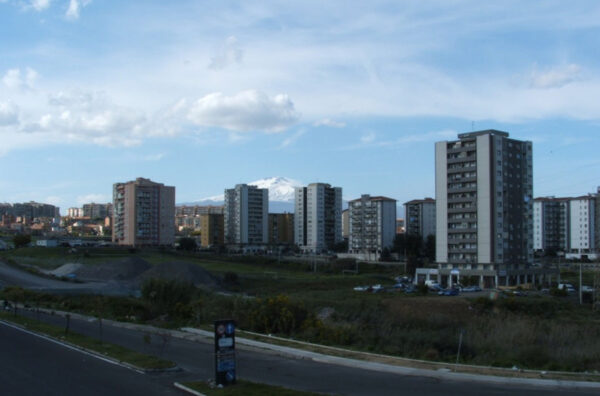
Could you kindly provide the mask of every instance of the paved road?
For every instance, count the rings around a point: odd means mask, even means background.
[[[183,395],[172,387],[172,379],[164,376],[151,376],[137,373],[131,370],[114,365],[26,333],[12,328],[0,323],[0,395],[54,395],[58,396],[75,395],[97,396],[116,395]]]
[[[330,394],[353,395],[459,395],[463,396],[500,395],[554,396],[565,395],[597,395],[597,391],[541,388],[503,384],[486,384],[393,374],[317,362],[307,359],[297,359],[281,356],[271,352],[249,348],[240,349],[238,345],[238,374],[240,378],[303,390]],[[105,340],[147,353],[160,354],[165,358],[175,361],[185,371],[164,375],[173,381],[198,380],[207,379],[213,377],[213,346],[211,341],[195,342],[172,337],[168,339],[168,344],[163,348],[163,340],[160,336],[152,335],[150,345],[144,342],[144,332],[111,326],[104,322],[102,335]],[[97,337],[99,336],[98,321],[80,320],[71,318],[71,330]],[[41,314],[40,319],[60,325],[64,325],[66,319],[56,316]],[[31,311],[28,315],[35,316]]]

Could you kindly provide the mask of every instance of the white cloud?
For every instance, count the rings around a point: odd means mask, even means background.
[[[325,118],[320,120],[313,123],[313,125],[317,127],[320,126],[324,126],[338,128],[342,128],[346,126],[345,122],[340,122],[332,120],[328,118]]]
[[[78,196],[76,200],[78,205],[82,206],[83,204],[92,203],[103,203],[110,202],[111,198],[111,197],[105,194],[93,193],[92,194],[82,195],[83,196]]]
[[[298,139],[306,133],[306,129],[302,128],[303,129],[300,129],[290,136],[283,140],[284,141],[280,144],[279,149],[282,149],[290,146],[295,143]]]
[[[81,9],[91,3],[91,0],[70,0],[68,8],[65,14],[65,17],[70,20],[75,20],[79,18]]]
[[[243,57],[243,51],[239,45],[237,38],[234,36],[229,36],[223,46],[219,49],[217,54],[211,59],[209,66],[210,69],[219,70],[223,69],[230,65],[235,64],[241,64]]]
[[[272,98],[261,92],[254,90],[247,90],[232,96],[226,96],[219,92],[206,95],[193,103],[188,113],[188,119],[196,125],[210,127],[217,127],[235,131],[251,131],[280,132],[286,129],[298,120],[299,114],[295,111],[293,101],[285,94],[279,94]]]
[[[0,127],[4,126],[13,125],[18,123],[18,107],[14,103],[10,102],[0,102]]]
[[[567,65],[554,67],[544,71],[539,71],[536,66],[531,75],[531,86],[534,88],[546,89],[551,88],[559,88],[580,79],[581,67],[575,64],[569,64]]]
[[[7,88],[14,89],[32,89],[39,75],[33,68],[27,67],[24,71],[24,73],[22,73],[21,69],[17,68],[7,70],[2,79],[2,81]]]
[[[360,138],[360,141],[365,144],[367,144],[371,143],[375,141],[376,135],[374,132],[369,132],[368,134],[364,135]]]
[[[34,9],[34,10],[39,12],[44,10],[50,6],[51,1],[49,0],[32,0],[30,3],[29,7]]]

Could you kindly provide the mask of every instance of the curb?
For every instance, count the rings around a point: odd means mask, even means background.
[[[33,335],[72,350],[80,352],[96,358],[103,361],[134,371],[140,374],[147,374],[167,372],[175,372],[182,371],[182,369],[176,365],[172,368],[160,369],[145,369],[123,361],[121,361],[112,357],[104,355],[98,352],[66,341],[60,340],[48,335],[30,330],[25,327],[18,324],[0,319],[0,324],[13,328],[31,335]]]
[[[347,367],[365,369],[373,371],[392,373],[402,375],[417,376],[456,381],[466,381],[497,384],[527,385],[546,388],[567,389],[600,389],[600,382],[588,381],[567,380],[544,378],[533,378],[513,377],[490,374],[477,374],[453,372],[443,368],[434,369],[416,368],[350,358],[327,355],[322,353],[308,351],[286,346],[281,346],[259,341],[236,337],[236,344],[268,351],[283,356],[299,359],[306,359],[325,364],[335,364]],[[214,336],[212,332],[204,330],[186,327],[178,330],[161,329],[148,325],[137,324],[103,319],[107,324],[129,329],[148,332],[154,334],[163,334],[167,333],[174,337],[194,341],[200,341],[198,337],[208,340],[212,340]],[[95,320],[95,317],[74,313],[45,309],[39,311],[62,316],[69,314],[74,318],[79,318],[85,320]]]
[[[190,388],[178,382],[175,382],[173,383],[174,387],[191,394],[197,396],[206,396],[205,394],[201,393]]]
[[[529,378],[509,377],[487,374],[475,374],[447,371],[443,369],[427,369],[406,367],[389,364],[335,356],[288,347],[270,344],[263,342],[236,337],[236,343],[262,349],[269,350],[284,356],[311,360],[319,363],[330,364],[336,364],[342,366],[403,375],[425,377],[455,381],[467,381],[484,383],[522,385],[527,385],[550,388],[593,389],[600,389],[600,382]],[[207,337],[213,334],[207,331],[191,328],[182,328],[181,330]]]

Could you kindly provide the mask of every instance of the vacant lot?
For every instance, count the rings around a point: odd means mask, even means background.
[[[453,362],[457,357],[459,339],[463,334],[459,362],[509,367],[575,371],[600,371],[600,314],[591,310],[591,305],[578,306],[572,299],[547,296],[476,298],[406,294],[390,290],[375,294],[353,291],[354,286],[380,284],[391,287],[395,276],[402,275],[397,269],[362,265],[358,275],[344,274],[343,269],[355,268],[347,263],[334,263],[318,266],[316,273],[310,265],[286,263],[263,257],[224,258],[155,250],[131,252],[127,250],[98,248],[79,254],[82,266],[93,266],[134,257],[147,263],[157,275],[167,274],[159,269],[167,263],[183,268],[193,266],[210,275],[216,285],[214,290],[185,287],[185,279],[166,279],[146,284],[139,299],[95,296],[63,297],[23,292],[18,298],[57,308],[76,310],[102,316],[151,323],[166,326],[209,326],[215,319],[234,318],[243,329],[292,337],[318,343],[412,358]],[[57,249],[24,249],[9,253],[12,260],[38,263],[47,268],[73,262],[71,253]]]

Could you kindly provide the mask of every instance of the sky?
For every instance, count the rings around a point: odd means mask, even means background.
[[[379,1],[202,1],[0,0],[0,202],[37,201],[59,205],[63,213],[86,202],[111,202],[112,184],[144,177],[176,187],[176,202],[189,202],[220,194],[232,185],[278,175],[306,183],[323,182],[342,187],[345,200],[365,194],[390,196],[400,202],[434,196],[434,143],[472,130],[497,129],[509,132],[512,138],[534,142],[534,196],[574,196],[595,192],[600,183],[600,8],[599,1]]]

